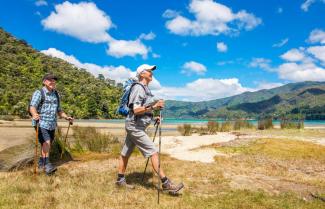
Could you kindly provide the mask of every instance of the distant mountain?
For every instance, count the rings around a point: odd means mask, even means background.
[[[62,106],[65,111],[78,118],[114,118],[118,117],[115,113],[121,93],[121,89],[109,84],[104,78],[98,79],[84,69],[79,69],[65,61],[60,59],[47,56],[34,49],[23,40],[19,40],[14,37],[0,28],[0,115],[17,115],[21,117],[27,117],[27,108],[28,102],[34,90],[42,88],[42,77],[47,72],[52,72],[58,76],[59,80],[57,85],[61,96]]]
[[[271,115],[275,118],[290,114],[301,114],[305,115],[306,119],[325,119],[325,82],[316,82],[306,81],[308,82],[290,83],[276,88],[254,92],[247,92],[234,96],[215,100],[200,102],[192,102],[166,101],[165,116],[172,118],[251,118],[256,118],[262,115]]]

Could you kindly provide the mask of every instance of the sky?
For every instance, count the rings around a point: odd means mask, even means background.
[[[26,40],[31,46],[47,55],[64,59],[79,68],[83,68],[96,76],[101,73],[107,78],[122,82],[135,75],[136,68],[142,64],[156,65],[157,69],[154,73],[154,81],[149,85],[156,96],[163,99],[174,99],[184,101],[200,101],[217,99],[239,94],[244,92],[277,87],[288,83],[306,81],[325,81],[325,0],[271,0],[267,1],[249,0],[224,0],[220,1],[212,0],[99,0],[95,1],[27,0],[0,0],[0,27],[20,39]]]

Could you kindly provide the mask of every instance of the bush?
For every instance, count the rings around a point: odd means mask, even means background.
[[[272,118],[266,118],[258,120],[258,129],[261,130],[269,129],[273,128],[273,122]]]
[[[182,124],[184,125],[179,125],[177,128],[178,132],[183,136],[190,136],[193,132],[193,128],[191,124]]]
[[[219,129],[219,123],[215,121],[208,121],[207,126],[207,130],[209,134],[216,134]]]
[[[245,120],[236,120],[234,124],[234,130],[239,130],[245,128],[253,128],[253,126],[249,121]]]
[[[230,121],[226,121],[222,123],[221,126],[220,131],[222,132],[226,132],[231,131],[232,127],[232,123]]]
[[[281,119],[280,125],[281,129],[303,129],[304,127],[304,120],[295,120],[285,119]]]
[[[14,121],[14,116],[10,115],[1,115],[0,118],[0,120],[10,121]]]
[[[81,127],[75,126],[71,129],[73,129],[73,136],[75,140],[75,143],[73,148],[75,151],[82,152],[86,151],[99,152],[111,152],[115,149],[115,145],[119,144],[117,137],[116,137],[111,134],[105,134],[98,132],[96,128],[94,127]]]

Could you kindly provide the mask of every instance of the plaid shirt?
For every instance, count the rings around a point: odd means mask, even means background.
[[[62,111],[60,106],[58,107],[59,103],[58,105],[57,97],[53,91],[50,92],[45,86],[41,89],[44,91],[45,95],[45,99],[42,106],[39,110],[37,110],[40,115],[39,126],[42,128],[49,130],[55,130],[57,123],[57,113],[61,111]],[[30,106],[37,108],[41,101],[41,92],[40,90],[36,90],[33,94]],[[32,119],[32,125],[36,127],[36,121]]]

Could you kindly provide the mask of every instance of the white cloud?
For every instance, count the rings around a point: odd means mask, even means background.
[[[36,6],[47,6],[48,5],[47,1],[43,0],[37,0],[35,3]]]
[[[142,33],[139,37],[139,39],[147,40],[151,40],[155,39],[156,35],[152,32],[151,32],[147,34]]]
[[[325,63],[325,46],[313,46],[315,47],[310,47],[306,50],[311,54],[312,54],[312,55],[323,63]]]
[[[313,43],[318,43],[325,44],[325,31],[318,29],[313,30],[310,34],[309,39],[308,37],[308,42]]]
[[[300,61],[304,60],[305,56],[303,51],[301,50],[303,49],[292,49],[288,51],[279,57],[281,57],[281,58],[287,61],[294,62]]]
[[[226,44],[222,42],[217,42],[217,45],[216,46],[218,51],[221,52],[227,52],[228,48]]]
[[[237,78],[221,79],[206,78],[204,79],[198,79],[192,82],[188,83],[182,87],[163,87],[152,92],[157,96],[161,98],[168,99],[188,101],[203,101],[217,99],[235,95],[240,94],[247,91],[255,91],[255,89],[246,88],[242,86]]]
[[[272,47],[280,48],[281,47],[288,43],[289,39],[288,38],[284,38],[286,39],[283,39],[278,43],[273,44]]]
[[[197,74],[198,75],[202,75],[207,71],[206,67],[202,64],[194,61],[189,61],[191,62],[187,62],[181,67],[183,68],[182,73],[189,75],[193,73]]]
[[[275,71],[275,69],[271,67],[271,60],[270,59],[260,58],[253,58],[251,62],[249,63],[249,67],[260,68],[267,71],[271,72]]]
[[[285,84],[277,82],[273,83],[262,81],[263,82],[259,82],[257,88],[258,90],[265,89],[270,89],[278,87],[283,85]]]
[[[137,55],[141,55],[143,59],[146,59],[149,51],[149,48],[148,48],[142,43],[140,39],[136,39],[138,40],[111,40],[109,43],[107,51],[106,50],[107,54],[117,58],[120,58],[125,56],[129,56],[134,57]]]
[[[113,25],[113,24],[109,16],[108,16],[93,3],[89,2],[82,2],[74,4],[67,1],[65,3],[59,4],[55,6],[55,12],[51,12],[50,16],[42,20],[42,24],[46,29],[51,30],[71,36],[79,39],[83,41],[94,43],[106,42],[110,40],[110,36],[107,32]]]
[[[301,9],[306,12],[308,11],[310,6],[315,3],[318,2],[320,2],[325,3],[325,0],[307,0],[301,5]]]
[[[290,62],[292,63],[285,63],[279,66],[278,71],[279,69],[279,76],[281,79],[285,79],[297,82],[302,81],[325,81],[325,69],[322,68],[317,66],[313,63],[294,63]]]
[[[251,30],[263,22],[261,19],[254,16],[254,14],[248,13],[244,10],[242,10],[237,13],[233,13],[230,8],[222,4],[216,2],[212,0],[192,0],[189,6],[189,12],[193,14],[195,18],[193,21],[181,15],[177,12],[169,9],[164,12],[163,17],[170,19],[166,23],[166,28],[172,33],[180,35],[191,35],[195,36],[208,35],[218,35],[222,33],[226,34],[230,34],[237,33],[239,29]]]
[[[76,66],[76,67],[85,69],[92,74],[97,77],[99,74],[103,74],[105,78],[116,80],[116,82],[122,82],[126,80],[131,77],[135,77],[135,73],[130,70],[130,69],[126,67],[121,65],[119,66],[102,66],[104,67],[95,64],[89,63],[83,63],[81,62],[72,55],[67,55],[63,52],[54,48],[49,48],[49,49],[41,51],[43,53],[50,56],[59,58],[64,60]]]
[[[178,12],[173,10],[167,9],[163,14],[162,16],[165,18],[173,18],[179,15],[179,13]]]

